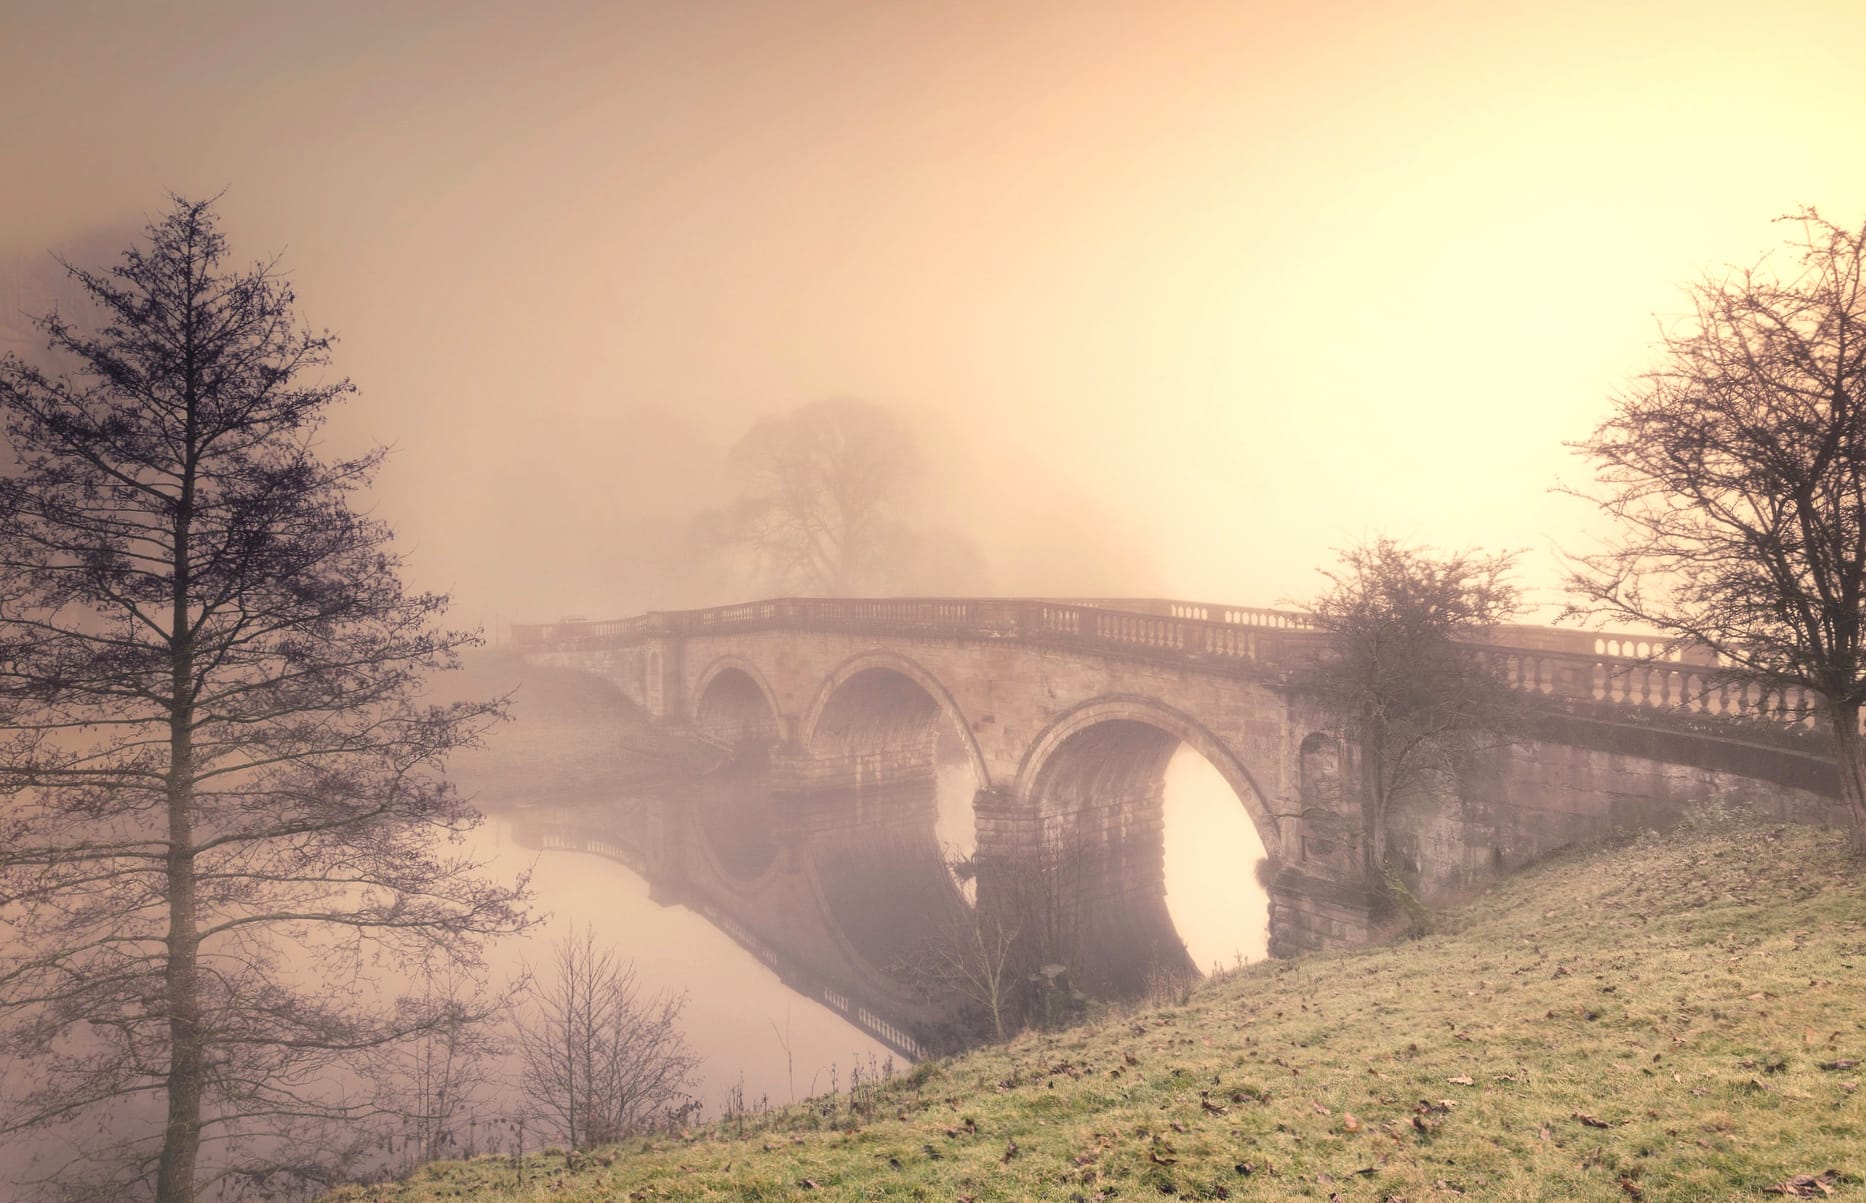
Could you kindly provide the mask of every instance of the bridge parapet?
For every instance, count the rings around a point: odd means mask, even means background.
[[[744,631],[776,627],[978,639],[1022,639],[1148,658],[1208,663],[1294,665],[1304,649],[1327,637],[1315,629],[1308,615],[1297,612],[1142,599],[1136,603],[1098,600],[901,598],[896,599],[767,599],[694,611],[655,612],[617,621],[513,625],[511,643],[520,652],[600,651],[657,638]]]
[[[1305,612],[1160,599],[785,598],[687,611],[655,612],[615,621],[513,625],[512,644],[525,653],[610,649],[659,638],[783,627],[944,638],[1022,640],[1108,654],[1195,665],[1207,671],[1287,671],[1307,662],[1329,638]],[[1712,655],[1703,648],[1673,648],[1657,636],[1512,625],[1497,629],[1484,651],[1510,684],[1529,694],[1687,720],[1738,720],[1766,737],[1812,728],[1817,721],[1813,696],[1800,688],[1771,690],[1722,678]]]
[[[1532,695],[1588,703],[1615,710],[1680,718],[1730,720],[1753,725],[1759,733],[1790,734],[1816,726],[1818,715],[1814,695],[1799,687],[1772,690],[1755,683],[1733,683],[1703,659],[1654,659],[1610,653],[1499,647],[1480,653],[1512,687]]]

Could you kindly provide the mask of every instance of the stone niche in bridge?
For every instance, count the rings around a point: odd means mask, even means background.
[[[942,1009],[902,971],[924,946],[987,914],[1015,927],[1024,959],[1065,963],[1078,984],[1105,993],[1134,993],[1156,975],[1191,969],[1163,902],[1162,772],[1181,743],[1195,747],[1233,789],[1267,851],[1271,950],[1276,956],[1364,943],[1372,929],[1371,899],[1358,880],[1362,856],[1354,748],[1331,733],[1331,720],[1286,685],[1290,671],[1314,655],[1319,638],[1297,615],[1171,602],[930,601],[781,601],[517,632],[527,657],[605,676],[664,729],[717,750],[722,768],[658,811],[657,890],[693,905],[843,1010],[925,1032]],[[1561,846],[1667,822],[1712,798],[1740,796],[1786,818],[1826,822],[1837,814],[1833,768],[1814,755],[1734,737],[1703,712],[1681,727],[1667,717],[1700,665],[1634,666],[1565,632],[1543,632],[1520,648],[1488,647],[1512,683],[1547,702],[1534,738],[1501,750],[1446,790],[1402,800],[1388,836],[1392,856],[1426,901],[1448,898]],[[971,846],[958,850],[977,893],[968,896],[947,870],[956,853],[936,800],[957,773],[968,782]]]

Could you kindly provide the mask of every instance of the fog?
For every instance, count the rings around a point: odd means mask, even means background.
[[[1545,12],[1459,0],[1421,5],[848,4],[336,3],[310,10],[213,2],[142,8],[25,0],[0,13],[12,185],[0,202],[0,259],[37,263],[49,246],[91,256],[98,232],[134,228],[164,205],[162,190],[218,194],[240,258],[282,256],[307,321],[342,335],[336,363],[363,391],[330,431],[334,442],[388,441],[399,449],[377,491],[424,584],[454,591],[460,616],[484,624],[730,599],[740,582],[685,578],[678,542],[693,509],[718,502],[719,457],[757,418],[829,396],[859,397],[904,415],[929,451],[928,493],[945,525],[977,543],[996,592],[1166,595],[1259,604],[1312,595],[1330,549],[1380,531],[1440,546],[1530,547],[1529,583],[1555,584],[1554,545],[1577,539],[1585,509],[1546,493],[1618,384],[1644,362],[1655,315],[1677,311],[1679,282],[1776,244],[1769,219],[1807,201],[1843,217],[1866,209],[1866,162],[1846,153],[1866,92],[1849,52],[1866,34],[1866,8],[1841,0],[1776,5],[1583,3]]]
[[[609,617],[813,590],[794,561],[772,568],[758,432],[837,404],[911,448],[881,479],[861,561],[820,591],[1175,598],[1265,606],[1311,598],[1335,549],[1381,534],[1437,547],[1527,548],[1520,576],[1540,619],[1560,606],[1561,548],[1579,549],[1598,517],[1552,488],[1582,474],[1562,445],[1589,433],[1682,303],[1679,283],[1754,260],[1781,241],[1771,218],[1809,203],[1845,224],[1866,211],[1866,158],[1854,150],[1866,101],[1866,6],[1851,0],[1508,6],[1474,0],[1271,4],[952,0],[935,4],[438,0],[280,5],[11,0],[0,11],[8,186],[0,196],[0,352],[39,355],[31,316],[79,303],[52,255],[102,268],[174,194],[216,196],[236,262],[276,259],[307,325],[336,332],[335,369],[360,387],[321,435],[331,453],[394,447],[366,504],[397,531],[413,587],[451,593],[454,619],[502,643],[513,623]],[[468,764],[494,814],[478,845],[502,874],[536,861],[547,925],[501,952],[500,970],[541,962],[568,924],[592,925],[657,987],[683,991],[709,1112],[732,1091],[783,1102],[886,1050],[779,979],[693,912],[655,904],[631,870],[585,853],[531,853],[513,844],[514,779],[601,806],[620,751],[600,735],[605,700],[569,745],[521,735]],[[1194,964],[1207,969],[1264,956],[1263,848],[1239,799],[1197,752],[1182,747],[1165,778],[1167,906]],[[959,860],[972,851],[971,780],[947,766],[940,777],[936,838]]]

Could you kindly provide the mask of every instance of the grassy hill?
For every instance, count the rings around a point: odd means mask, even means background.
[[[1559,858],[1522,873],[1441,921],[1436,935],[1397,946],[1249,966],[1177,998],[1060,1033],[1038,1034],[799,1107],[567,1159],[560,1153],[431,1165],[403,1183],[347,1189],[334,1200],[1013,1200],[1017,1199],[1678,1200],[1866,1195],[1866,874],[1833,832],[1727,823]]]

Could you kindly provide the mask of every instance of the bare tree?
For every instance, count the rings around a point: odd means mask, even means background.
[[[351,508],[383,453],[324,461],[316,440],[326,410],[352,386],[306,379],[326,363],[332,339],[295,325],[291,292],[269,264],[231,273],[209,203],[179,200],[109,272],[68,268],[102,318],[88,333],[57,312],[39,322],[62,373],[8,358],[0,368],[0,409],[18,469],[0,483],[0,902],[10,953],[0,972],[0,1043],[30,1088],[9,1100],[0,1135],[95,1118],[112,1143],[88,1142],[69,1168],[80,1175],[119,1154],[128,1179],[102,1184],[101,1194],[181,1203],[214,1186],[329,1179],[351,1139],[329,1126],[377,1113],[385,1099],[359,1086],[359,1063],[398,1041],[478,1016],[485,1009],[393,1004],[396,975],[448,964],[471,976],[486,937],[524,927],[523,891],[483,881],[456,844],[478,819],[439,775],[440,762],[498,715],[496,703],[420,704],[422,680],[477,637],[436,628],[446,598],[403,591],[388,528]]]
[[[927,994],[955,996],[985,1013],[996,1039],[1003,1040],[1017,1021],[1017,985],[1023,976],[1022,925],[1015,906],[1008,898],[987,898],[982,906],[977,900],[975,859],[947,846],[943,851],[949,873],[958,889],[959,898],[944,910],[937,931],[890,968],[895,974]]]
[[[701,1060],[688,1045],[678,1023],[686,995],[644,994],[632,962],[621,963],[613,951],[598,951],[588,929],[579,938],[574,930],[555,946],[556,979],[538,993],[536,1013],[521,1021],[518,1036],[524,1088],[572,1149],[614,1142],[640,1130],[675,1121],[698,1110],[688,1091]]]
[[[1518,555],[1459,552],[1441,557],[1384,538],[1343,552],[1338,570],[1323,572],[1331,584],[1309,607],[1317,626],[1336,637],[1311,670],[1299,675],[1298,684],[1314,693],[1340,720],[1359,753],[1362,871],[1366,885],[1380,895],[1388,893],[1385,840],[1388,814],[1397,795],[1445,778],[1480,748],[1496,745],[1514,724],[1515,695],[1481,659],[1481,640],[1519,609],[1517,588],[1508,579]]]
[[[1791,244],[1795,265],[1784,276],[1765,264],[1703,279],[1690,289],[1693,316],[1660,336],[1663,362],[1615,399],[1613,415],[1573,449],[1591,459],[1597,487],[1585,495],[1617,522],[1617,533],[1598,553],[1577,558],[1569,584],[1581,599],[1574,611],[1652,625],[1682,644],[1708,647],[1736,680],[1773,691],[1804,689],[1833,738],[1855,848],[1866,852],[1866,749],[1860,734],[1861,706],[1866,700],[1866,291],[1861,288],[1866,229],[1844,229],[1809,209],[1788,218],[1800,231]]]
[[[787,414],[760,420],[735,445],[728,458],[742,480],[741,494],[729,507],[700,516],[701,536],[747,554],[759,588],[807,595],[842,596],[904,588],[958,588],[982,574],[977,548],[951,532],[917,527],[909,519],[910,503],[925,470],[916,438],[889,410],[863,401],[836,399],[809,404]]]
[[[942,851],[958,894],[942,912],[933,933],[907,950],[888,967],[892,974],[929,996],[955,1000],[983,1014],[994,1038],[1003,1040],[1025,1022],[1034,1003],[1041,1021],[1053,1007],[1055,991],[1070,988],[1069,977],[1079,966],[1089,909],[1089,854],[1079,832],[1069,823],[1052,822],[1034,850],[1012,863],[988,866],[990,882],[980,887],[978,859],[949,847]]]
[[[446,1156],[472,1156],[470,1141],[461,1140],[460,1129],[490,1107],[490,1066],[507,1050],[496,1025],[486,1023],[476,1006],[477,984],[446,975],[427,977],[421,993],[404,996],[400,1004],[429,1019],[415,1037],[386,1047],[368,1076],[382,1084],[389,1106],[382,1122],[388,1142],[399,1139],[402,1150],[400,1172]]]

